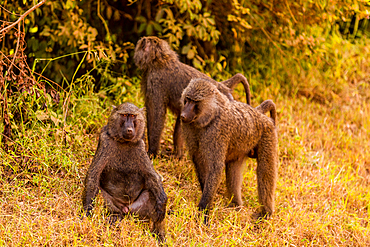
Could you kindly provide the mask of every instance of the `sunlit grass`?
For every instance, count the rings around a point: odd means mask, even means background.
[[[277,106],[279,137],[279,165],[276,195],[276,211],[272,218],[257,224],[251,220],[251,214],[259,207],[256,188],[255,161],[247,159],[242,192],[244,206],[239,210],[226,208],[225,187],[224,180],[218,190],[208,226],[201,224],[202,220],[196,208],[201,194],[192,163],[188,158],[178,161],[166,155],[153,161],[154,167],[163,177],[165,190],[168,196],[168,208],[173,212],[166,217],[167,241],[168,246],[366,246],[370,246],[370,93],[368,68],[364,67],[357,76],[351,72],[345,76],[352,78],[348,83],[342,83],[341,87],[330,100],[317,100],[313,95],[326,96],[314,85],[300,85],[300,88],[309,88],[312,94],[298,94],[278,86],[278,80],[272,82],[272,86],[259,89],[258,93],[253,92],[252,103],[256,107],[263,99],[273,99]],[[138,87],[133,87],[126,98],[108,101],[95,94],[78,99],[71,98],[69,118],[64,126],[61,121],[58,126],[50,120],[39,122],[14,138],[12,145],[14,152],[6,153],[0,148],[0,246],[156,246],[156,241],[151,235],[147,224],[130,217],[112,226],[108,224],[101,196],[97,198],[92,218],[81,218],[81,196],[84,176],[95,152],[98,134],[110,113],[111,105],[129,101],[143,107]],[[167,119],[161,147],[164,154],[172,150],[172,132],[175,119],[171,114]],[[235,98],[243,100],[245,96],[236,94]],[[355,64],[346,68],[353,72]],[[336,79],[342,80],[341,73]],[[251,80],[250,84],[258,82]]]

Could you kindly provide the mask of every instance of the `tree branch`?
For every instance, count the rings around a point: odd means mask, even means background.
[[[1,30],[0,31],[1,34],[4,34],[21,21],[29,14],[33,11],[38,8],[46,2],[46,0],[43,0],[37,4],[30,9],[25,12],[25,13],[21,15],[19,19],[10,25],[5,28],[4,28]]]
[[[7,73],[8,76],[10,72],[13,65],[15,61],[19,46],[21,34],[21,22],[18,22],[18,36],[16,49],[13,56],[13,59],[10,65],[9,66]]]

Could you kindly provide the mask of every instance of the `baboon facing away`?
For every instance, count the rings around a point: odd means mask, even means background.
[[[141,83],[141,90],[145,98],[145,104],[147,111],[147,131],[149,148],[147,153],[154,156],[158,154],[160,143],[160,137],[163,130],[165,121],[167,107],[177,116],[174,130],[173,139],[176,157],[180,158],[183,154],[183,138],[181,132],[181,119],[180,121],[181,106],[180,102],[181,94],[192,78],[203,78],[208,79],[225,95],[232,101],[231,91],[238,83],[242,82],[246,92],[247,103],[250,104],[250,91],[248,81],[242,74],[238,74],[226,81],[220,83],[215,81],[203,73],[190,66],[180,62],[175,51],[172,50],[167,42],[156,37],[143,37],[137,43],[134,57],[135,63],[143,72]]]
[[[230,206],[238,206],[242,205],[241,189],[243,177],[243,164],[250,151],[256,148],[257,166],[257,179],[258,195],[261,206],[260,212],[254,215],[260,217],[274,213],[274,201],[277,176],[278,156],[278,146],[277,131],[272,119],[261,113],[270,108],[269,103],[263,106],[269,107],[256,109],[247,104],[229,100],[211,83],[201,78],[192,80],[182,93],[181,101],[183,108],[181,115],[184,138],[191,158],[194,164],[202,192],[202,196],[198,206],[199,210],[208,210],[221,180],[222,171],[226,170],[226,183],[228,195],[231,200]]]
[[[276,127],[277,122],[277,118],[276,107],[273,101],[271,100],[265,100],[258,106],[255,109],[259,111],[263,114],[265,114],[268,112],[270,112],[270,117]],[[248,155],[248,157],[253,158],[257,158],[258,148],[256,147],[250,151]]]
[[[100,188],[100,190],[108,208],[113,215],[120,217],[128,213],[135,213],[142,219],[150,219],[152,226],[152,232],[158,236],[159,241],[164,241],[165,237],[165,231],[164,220],[166,208],[167,198],[163,188],[161,179],[154,169],[152,164],[146,152],[144,142],[142,138],[145,126],[145,112],[144,108],[140,109],[134,105],[129,103],[126,103],[114,108],[108,120],[108,124],[103,127],[99,139],[99,143],[95,155],[87,173],[83,195],[83,209],[88,217],[92,208],[92,203]]]

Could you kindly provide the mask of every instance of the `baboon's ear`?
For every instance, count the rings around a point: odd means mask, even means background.
[[[144,107],[139,109],[141,113],[145,116],[146,116],[146,108]]]
[[[112,105],[112,112],[116,109],[118,108],[114,105]]]

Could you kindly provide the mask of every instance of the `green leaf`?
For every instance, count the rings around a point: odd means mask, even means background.
[[[142,23],[139,28],[138,30],[138,34],[139,33],[143,32],[146,28],[147,23],[146,25],[146,23]]]
[[[146,34],[148,35],[152,35],[153,33],[153,27],[152,22],[149,22],[146,28]]]
[[[222,72],[223,69],[221,64],[219,63],[217,63],[216,66],[219,71]]]
[[[143,16],[137,16],[136,18],[135,16],[135,21],[142,23],[146,23],[147,21],[145,17]]]
[[[215,24],[215,20],[212,18],[207,18],[208,23],[209,23],[214,26]]]
[[[189,51],[191,47],[191,43],[189,43],[185,46],[183,46],[181,53],[183,54],[187,54]]]
[[[193,61],[193,66],[196,68],[200,70],[203,69],[203,68],[200,61],[196,58],[194,58]]]
[[[162,26],[156,22],[154,22],[152,23],[155,30],[159,32],[163,31],[162,30]]]

